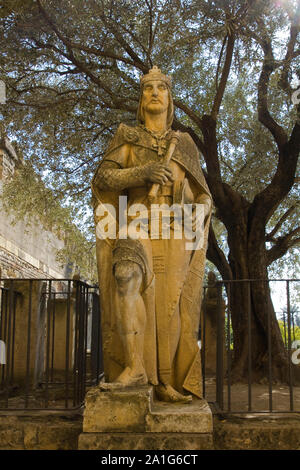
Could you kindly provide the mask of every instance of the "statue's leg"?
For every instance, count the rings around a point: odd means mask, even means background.
[[[164,381],[156,388],[156,392],[157,396],[161,401],[171,402],[192,403],[192,395],[184,395],[178,392],[168,381]],[[170,321],[170,331],[169,338],[170,352],[170,356],[171,364],[173,363],[178,345],[180,336],[180,322],[179,307],[178,305]]]
[[[115,265],[114,272],[117,287],[116,292],[116,312],[120,336],[123,343],[125,355],[125,368],[116,380],[116,382],[121,383],[126,386],[131,385],[147,383],[147,378],[144,366],[143,356],[144,346],[144,335],[146,323],[146,313],[145,306],[140,291],[143,276],[142,271],[139,265],[131,261],[120,261]]]
[[[182,249],[177,240],[173,248],[174,241],[166,240],[160,240],[154,243],[152,241],[154,256],[159,259],[159,269],[155,271],[156,281],[156,309],[158,333],[158,348],[159,380],[160,384],[156,388],[156,394],[160,401],[190,403],[192,399],[191,395],[184,395],[175,390],[172,384],[172,367],[179,342],[181,325],[180,326],[179,298],[176,299],[178,290],[178,286],[181,286],[182,265],[185,260],[185,254]],[[174,299],[177,305],[174,309]]]
[[[174,362],[175,356],[179,342],[180,336],[181,325],[179,308],[179,304],[178,304],[170,320],[170,356],[171,364],[175,363]]]

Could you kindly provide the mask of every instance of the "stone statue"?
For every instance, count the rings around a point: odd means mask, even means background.
[[[198,150],[188,133],[174,132],[171,128],[173,117],[173,102],[171,94],[171,80],[155,66],[141,80],[141,92],[137,116],[137,126],[120,125],[95,173],[92,183],[93,200],[96,228],[106,219],[108,226],[113,220],[117,228],[105,237],[97,232],[97,257],[101,305],[105,382],[112,387],[129,387],[148,383],[154,385],[158,400],[173,402],[190,402],[193,395],[202,399],[201,363],[197,339],[201,302],[201,293],[211,209],[211,197],[200,167]],[[203,208],[203,242],[200,249],[187,248],[187,236],[177,237],[175,233],[175,216],[170,223],[170,237],[164,237],[161,226],[155,236],[151,236],[155,220],[140,226],[140,236],[131,238],[126,235],[126,228],[133,219],[131,208],[135,205],[146,218],[151,213],[153,204],[171,206],[175,204],[181,208],[199,205]],[[192,211],[193,227],[195,226],[195,215]],[[126,211],[124,226],[124,207]]]

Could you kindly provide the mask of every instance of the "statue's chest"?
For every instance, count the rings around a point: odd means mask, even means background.
[[[155,148],[148,148],[141,146],[135,145],[131,147],[131,149],[128,164],[129,167],[143,166],[144,165],[150,161],[157,161],[155,162],[163,161],[163,156],[164,154],[160,157],[157,152]]]
[[[163,149],[164,150],[163,155],[160,156],[158,151],[154,148],[149,148],[141,146],[135,145],[131,147],[131,149],[128,161],[128,167],[136,167],[145,165],[151,161],[164,163],[164,156],[166,152],[168,143],[166,145]],[[173,173],[174,180],[181,180],[185,177],[185,172],[183,168],[174,161],[172,159],[169,166]],[[155,146],[155,143],[152,144]]]

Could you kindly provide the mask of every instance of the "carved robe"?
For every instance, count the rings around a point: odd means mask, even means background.
[[[204,231],[204,244],[202,248],[193,252],[185,249],[186,239],[179,240],[172,238],[168,240],[138,240],[143,246],[141,257],[145,258],[142,290],[141,294],[146,308],[147,318],[144,346],[144,363],[149,382],[155,385],[159,382],[170,382],[172,386],[180,392],[187,391],[198,397],[202,398],[202,378],[200,352],[197,344],[201,303],[201,296],[210,216],[206,220]],[[128,195],[128,206],[134,203],[142,203],[148,207],[147,196],[152,184],[135,187],[122,191],[114,191],[108,186],[101,185],[101,168],[104,162],[110,162],[118,169],[138,168],[150,161],[161,161],[171,139],[172,131],[168,132],[162,141],[158,141],[140,126],[131,127],[121,123],[107,150],[103,160],[99,165],[92,182],[93,200],[96,225],[99,220],[96,214],[98,204],[112,204],[116,209],[117,218],[119,195]],[[124,351],[118,332],[114,310],[114,295],[116,287],[112,269],[116,240],[97,238],[97,258],[101,305],[105,381],[113,382],[124,368]],[[211,197],[200,167],[198,151],[191,137],[185,133],[181,134],[170,164],[175,181],[160,187],[157,203],[179,204],[201,201],[201,196]],[[126,161],[121,157],[120,147],[125,144],[130,144],[130,154]],[[129,249],[128,259],[134,259],[135,253]]]

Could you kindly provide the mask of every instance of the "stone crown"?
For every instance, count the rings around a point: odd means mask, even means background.
[[[149,73],[141,77],[140,82],[141,86],[142,86],[147,82],[154,80],[160,80],[164,82],[171,88],[171,78],[162,73],[160,69],[156,66],[153,66],[153,68],[149,70]]]

